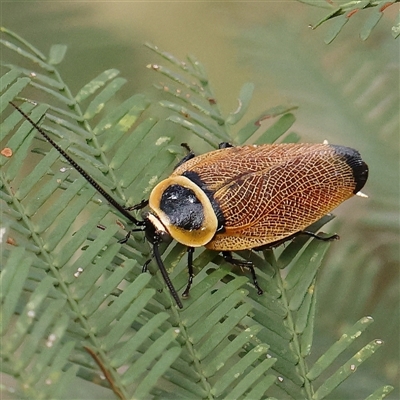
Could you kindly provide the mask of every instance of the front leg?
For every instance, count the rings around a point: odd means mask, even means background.
[[[124,207],[125,210],[130,211],[140,210],[144,208],[148,205],[149,201],[147,200],[142,200],[141,202],[135,205],[127,207]]]

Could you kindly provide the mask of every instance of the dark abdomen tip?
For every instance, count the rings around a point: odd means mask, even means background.
[[[368,178],[368,165],[362,160],[361,156],[357,150],[347,147],[335,145],[332,145],[336,152],[351,168],[353,172],[354,179],[356,184],[353,193],[355,194],[361,190],[364,186]]]

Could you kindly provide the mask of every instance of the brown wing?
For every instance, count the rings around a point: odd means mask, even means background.
[[[263,145],[259,146],[251,145],[223,149],[214,151],[200,155],[184,163],[175,170],[172,175],[181,175],[189,171],[196,173],[206,185],[208,189],[214,192],[220,188],[248,173],[260,171],[266,171],[275,165],[297,157],[305,152],[311,153],[315,150],[315,146],[322,147],[322,151],[327,150],[326,145],[304,144],[278,144],[276,145]]]
[[[205,247],[217,250],[236,250],[258,247],[284,238],[303,229],[329,212],[351,196],[363,186],[368,170],[356,151],[343,147],[320,144],[277,144],[279,145],[246,146],[226,149],[208,153],[190,160],[178,168],[173,174],[192,172],[199,177],[207,189],[212,192],[223,214],[225,231],[216,235]],[[362,183],[358,182],[355,173],[355,164],[358,175],[364,173]]]

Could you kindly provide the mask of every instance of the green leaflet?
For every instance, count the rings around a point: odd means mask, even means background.
[[[329,31],[326,36],[325,43],[329,44],[336,38],[344,26],[351,18],[355,14],[361,11],[365,16],[369,15],[362,28],[360,34],[360,38],[365,41],[370,35],[372,31],[378,23],[381,18],[384,11],[390,5],[398,2],[398,0],[382,1],[361,0],[359,1],[349,1],[341,4],[337,7],[326,2],[319,2],[300,0],[302,2],[314,6],[326,8],[331,8],[332,10],[318,22],[311,27],[315,29],[330,19],[334,19],[333,25],[332,23]],[[393,26],[392,30],[392,34],[395,39],[398,35],[393,34],[395,30]],[[373,8],[372,11],[368,9]]]
[[[51,46],[49,56],[49,64],[56,65],[60,64],[64,58],[67,51],[67,46],[65,45],[58,44],[56,45]]]

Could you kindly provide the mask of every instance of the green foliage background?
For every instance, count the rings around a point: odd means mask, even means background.
[[[301,129],[308,124],[333,126],[335,141],[359,148],[371,167],[367,213],[358,210],[347,224],[335,228],[341,232],[340,251],[328,252],[327,266],[318,280],[318,314],[314,324],[315,296],[313,281],[326,245],[311,242],[305,251],[299,241],[282,252],[264,254],[265,262],[254,256],[269,295],[260,300],[243,274],[225,265],[211,252],[196,253],[197,275],[187,313],[177,314],[167,295],[154,291],[163,287],[159,278],[139,273],[150,249],[138,235],[121,249],[115,241],[124,235],[106,205],[98,206],[97,196],[69,171],[48,170],[58,158],[47,146],[37,141],[26,123],[9,139],[20,118],[14,113],[2,123],[2,133],[18,150],[10,163],[5,159],[3,190],[13,196],[3,198],[8,206],[2,208],[2,221],[20,246],[16,252],[4,247],[2,265],[9,274],[2,275],[4,368],[15,377],[26,397],[71,397],[71,381],[76,373],[87,381],[97,381],[100,369],[82,345],[94,351],[111,375],[108,380],[115,383],[114,391],[125,397],[153,395],[165,398],[170,391],[185,397],[226,397],[242,392],[255,399],[270,385],[268,393],[279,398],[309,398],[320,387],[315,398],[322,398],[325,389],[335,387],[357,363],[350,357],[365,345],[362,361],[381,346],[372,339],[382,338],[387,344],[349,380],[350,386],[343,385],[331,394],[331,398],[364,398],[384,383],[396,381],[398,352],[398,174],[396,146],[391,146],[391,157],[382,143],[397,143],[396,68],[394,53],[379,50],[380,57],[370,57],[373,50],[352,52],[360,45],[351,41],[344,61],[343,53],[326,49],[327,64],[313,57],[315,49],[302,43],[303,37],[293,35],[297,24],[286,25],[290,32],[276,40],[270,31],[281,32],[283,19],[266,27],[254,25],[239,37],[244,63],[265,75],[264,67],[272,68],[275,80],[281,79],[304,111],[295,125]],[[108,62],[107,71],[86,87],[95,74],[82,70],[90,79],[70,83],[64,46],[55,46],[34,71],[43,73],[31,82],[23,77],[33,70],[11,51],[1,61],[21,65],[1,80],[5,91],[1,105],[8,116],[7,102],[19,93],[50,105],[44,125],[61,138],[60,143],[83,162],[86,168],[128,206],[142,199],[163,171],[164,177],[183,153],[178,143],[189,140],[192,147],[202,151],[229,137],[239,144],[250,134],[250,141],[268,142],[286,133],[284,140],[299,140],[291,128],[294,121],[293,107],[270,108],[268,113],[279,118],[256,132],[248,129],[265,113],[251,107],[244,116],[253,88],[245,84],[240,93],[242,108],[237,113],[222,112],[224,108],[236,109],[232,94],[215,95],[200,64],[190,57],[188,72],[174,59],[155,62],[165,66],[160,79],[146,78],[160,83],[163,111],[145,97],[122,89],[126,82]],[[166,253],[166,265],[176,266],[171,274],[177,287],[183,287],[186,279],[184,249],[177,244]],[[326,349],[345,332],[355,339],[373,321],[361,317],[372,314],[377,321],[341,356],[342,349],[352,344],[344,339],[326,353]],[[300,49],[293,57],[296,63],[281,62],[281,48]],[[284,280],[278,272],[280,266],[286,266],[294,257],[297,265]],[[319,101],[309,105],[303,102],[305,87],[311,88]],[[38,107],[33,112],[38,119],[47,108]],[[101,221],[108,228],[100,233],[95,225]],[[372,398],[380,398],[389,388],[383,387]],[[17,364],[11,354],[25,354]],[[53,89],[59,96],[46,92],[39,85]],[[31,141],[39,156],[28,152]],[[275,376],[284,377],[283,382],[274,384]],[[220,340],[214,353],[213,337]],[[137,333],[149,338],[140,343]],[[139,151],[131,155],[130,150],[138,145]],[[183,93],[187,91],[193,95],[190,101]],[[298,78],[299,63],[304,74]],[[218,99],[215,108],[209,98]],[[270,359],[264,357],[269,345]],[[212,296],[212,288],[220,288]],[[18,251],[25,246],[27,253]]]

